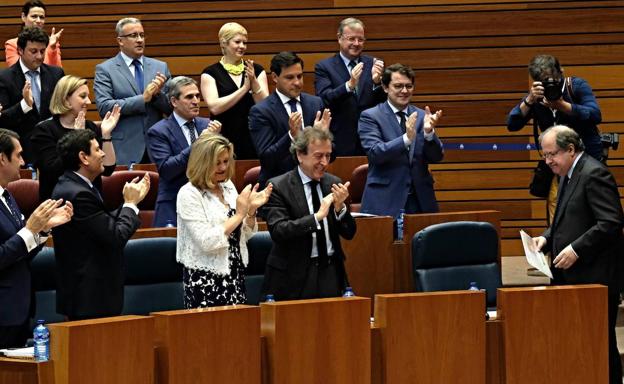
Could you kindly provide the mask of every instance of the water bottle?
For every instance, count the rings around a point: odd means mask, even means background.
[[[346,287],[344,292],[342,296],[343,297],[354,297],[355,295],[353,291],[352,287]]]
[[[471,281],[468,289],[470,291],[479,291],[479,289],[476,282],[473,281],[472,283]]]
[[[396,221],[397,229],[397,240],[401,241],[403,240],[404,220],[404,216],[405,210],[401,209],[398,216],[397,217]]]
[[[33,180],[37,180],[37,171],[32,164],[27,164],[27,169],[31,171],[31,177]]]
[[[34,355],[35,361],[49,361],[49,352],[50,348],[49,339],[50,334],[48,328],[44,325],[46,320],[37,320],[37,325],[33,331],[34,347]]]
[[[275,302],[274,295],[272,294],[267,294],[265,298],[265,302],[268,303]]]
[[[137,162],[132,161],[129,166],[129,170],[132,170],[130,171],[134,170],[134,166],[136,163]]]
[[[167,220],[165,226],[167,228],[174,228],[175,226],[174,222],[172,221],[174,220]]]

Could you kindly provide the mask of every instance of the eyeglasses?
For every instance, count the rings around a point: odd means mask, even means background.
[[[313,159],[317,161],[321,161],[323,159],[330,161],[331,159],[331,152],[329,153],[313,153],[312,155]]]
[[[354,36],[344,36],[343,34],[342,38],[347,40],[348,42],[352,43],[356,42],[363,43],[366,41],[366,38],[362,37]]]
[[[413,90],[414,86],[413,84],[391,84],[392,88],[397,91],[400,91],[405,88],[406,90],[411,91]]]
[[[547,153],[549,152],[545,152],[542,154],[542,158],[546,160],[552,159],[562,151],[563,150],[559,149],[553,152]]]
[[[121,38],[126,38],[134,40],[138,39],[139,37],[143,39],[145,38],[145,33],[140,33],[134,32],[136,33],[126,34],[128,35],[123,35],[117,36]]]

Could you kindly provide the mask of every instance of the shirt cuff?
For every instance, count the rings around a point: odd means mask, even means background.
[[[572,244],[570,244],[570,247],[572,251],[575,255],[577,258],[578,259],[579,257],[576,251],[573,249]]]
[[[435,129],[431,129],[433,130],[429,133],[424,133],[424,139],[427,141],[432,141],[434,139],[435,133]]]
[[[343,205],[340,211],[336,213],[334,209],[335,216],[337,220],[341,220],[344,216],[345,215],[347,210],[346,208],[346,204],[343,203]]]
[[[24,99],[22,99],[20,103],[23,113],[25,114],[29,112],[34,108],[29,106],[28,105]]]
[[[139,210],[137,206],[135,204],[129,203],[125,203],[124,202],[123,207],[126,207],[132,209],[135,213],[137,215],[139,214]]]
[[[314,222],[315,220],[317,230],[320,230],[321,228],[319,221],[317,219],[315,214],[313,214]]]
[[[40,244],[45,242],[47,240],[47,236],[41,236],[33,234],[31,231],[24,227],[17,232],[17,235],[23,239],[26,246],[27,252],[31,252],[33,249],[37,248]]]
[[[347,92],[353,92],[354,90],[349,86],[349,82],[347,81],[345,84],[345,85]]]

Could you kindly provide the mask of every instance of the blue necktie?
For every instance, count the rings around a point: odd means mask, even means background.
[[[356,65],[358,64],[356,60],[351,60],[348,65],[350,71],[349,72],[351,73]],[[354,89],[354,94],[357,95],[358,91],[358,87],[356,83],[356,87]]]
[[[23,223],[20,211],[15,201],[8,190],[6,189],[5,189],[2,196],[3,196],[11,214],[18,228],[22,228],[23,227]]]
[[[40,111],[41,103],[40,105],[41,99],[41,93],[39,85],[37,81],[38,75],[39,77],[39,72],[35,71],[29,71],[31,70],[27,71],[27,75],[29,76],[31,84],[31,90],[35,105],[38,112],[42,112]]]
[[[196,132],[196,126],[193,120],[189,120],[184,124],[189,131],[189,133],[190,143],[193,144],[196,140],[197,139]]]
[[[288,103],[290,107],[291,113],[293,113],[297,112],[297,99],[293,99],[295,98],[288,100]]]
[[[134,59],[132,63],[134,65],[135,69],[135,80],[138,87],[141,93],[145,92],[144,91],[144,79],[142,66],[141,62],[137,59]]]

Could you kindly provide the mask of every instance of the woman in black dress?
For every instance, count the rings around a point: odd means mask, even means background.
[[[238,23],[225,23],[220,30],[218,36],[223,56],[220,61],[204,69],[201,78],[201,93],[209,108],[212,118],[222,122],[221,134],[230,140],[236,149],[237,159],[253,159],[257,158],[256,150],[252,142],[248,126],[248,115],[252,106],[267,97],[269,93],[266,74],[262,66],[256,64],[251,60],[243,60],[247,47],[247,30]]]
[[[91,103],[86,79],[70,75],[66,75],[57,82],[50,103],[50,110],[53,117],[40,123],[35,127],[31,139],[34,155],[34,164],[39,172],[39,199],[43,201],[50,198],[55,185],[64,171],[62,161],[57,152],[56,148],[58,140],[67,133],[77,129],[89,129],[95,132],[101,147],[105,154],[104,163],[105,169],[103,175],[108,176],[114,171],[116,162],[115,154],[111,139],[111,134],[119,119],[121,108],[117,105],[108,112],[99,127],[92,121],[85,119],[87,107]],[[101,177],[94,179],[94,186],[101,191]]]

